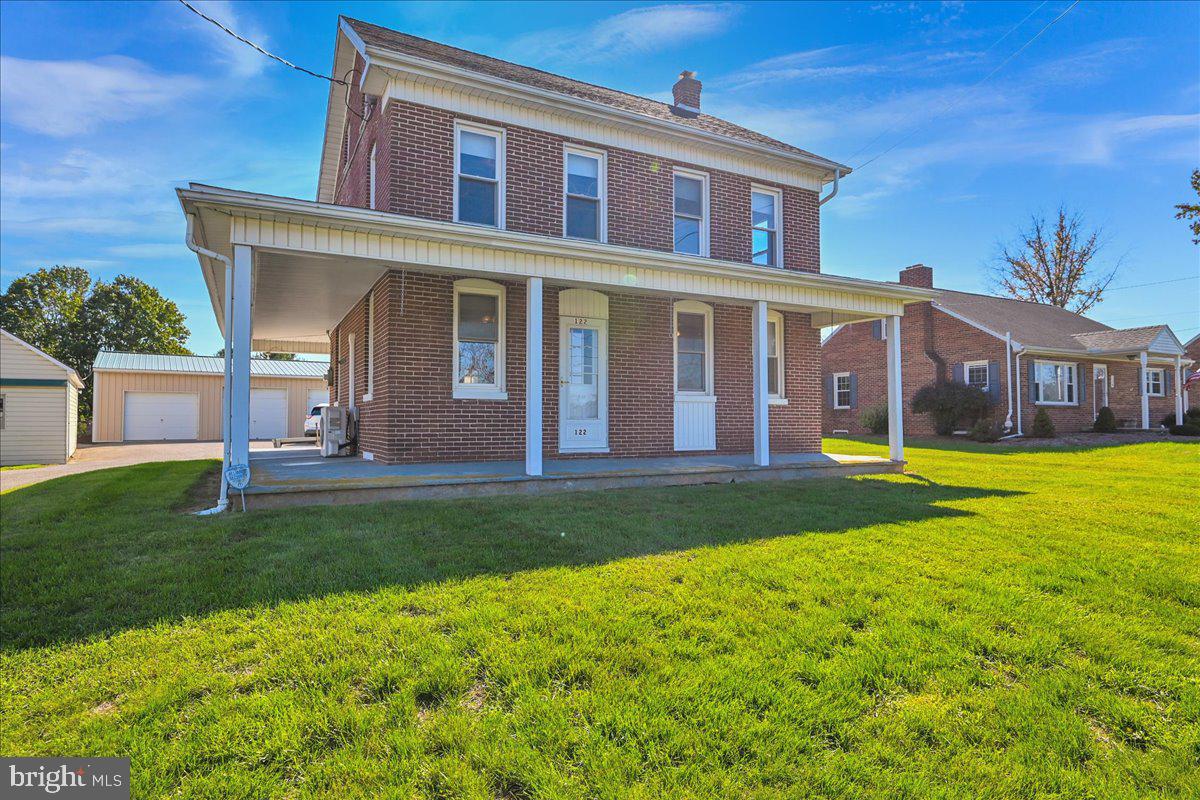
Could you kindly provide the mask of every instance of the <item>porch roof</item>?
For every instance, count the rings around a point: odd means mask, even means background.
[[[184,211],[193,221],[193,240],[200,247],[232,259],[234,245],[246,245],[255,249],[252,318],[255,349],[327,352],[327,333],[385,272],[395,269],[447,271],[511,280],[540,277],[551,283],[731,303],[769,302],[773,307],[810,313],[815,327],[903,314],[905,304],[933,300],[939,291],[893,283],[782,269],[410,217],[397,214],[194,184],[176,191]],[[217,258],[198,256],[219,326],[224,333],[224,266]]]

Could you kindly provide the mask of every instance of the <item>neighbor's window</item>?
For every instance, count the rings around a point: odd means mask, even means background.
[[[504,391],[504,286],[485,280],[465,279],[456,282],[454,293],[454,341],[455,397],[496,397]]]
[[[701,173],[675,171],[674,178],[674,252],[683,254],[706,255],[708,240],[707,177]]]
[[[498,130],[460,124],[457,128],[456,157],[456,221],[490,226],[503,227],[504,169],[503,149],[504,145],[502,132]]]
[[[1044,404],[1072,404],[1076,402],[1076,366],[1073,364],[1039,361],[1035,363],[1035,373],[1037,402]]]
[[[781,312],[770,311],[768,315],[767,326],[767,374],[768,394],[769,398],[778,399],[783,398],[783,377],[784,373],[783,364],[783,321]]]
[[[1162,369],[1149,369],[1145,370],[1146,382],[1145,394],[1153,396],[1163,396],[1165,393],[1165,371]]]
[[[712,316],[710,307],[696,301],[680,301],[676,306],[676,390],[680,393],[711,395]]]
[[[751,213],[752,263],[769,266],[779,266],[782,260],[780,254],[779,220],[781,204],[781,196],[777,189],[754,188],[751,194]]]
[[[838,373],[833,376],[834,382],[834,409],[847,409],[851,407],[852,394],[851,387],[851,378],[850,373]]]
[[[986,393],[989,388],[989,371],[987,362],[970,362],[964,365],[965,369],[965,377],[968,385],[978,388]]]
[[[605,241],[605,160],[602,153],[576,148],[567,148],[564,152],[564,234],[569,237],[601,241]]]

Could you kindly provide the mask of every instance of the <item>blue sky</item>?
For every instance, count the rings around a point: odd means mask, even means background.
[[[1200,3],[1080,3],[1024,50],[1012,55],[1071,4],[1068,0],[1005,3],[653,4],[259,3],[197,2],[206,12],[281,55],[318,72],[329,70],[338,13],[635,93],[666,99],[680,69],[695,69],[704,84],[704,109],[853,166],[883,153],[844,182],[840,195],[822,210],[824,271],[893,281],[900,267],[919,261],[934,266],[938,285],[968,291],[986,291],[988,262],[1031,214],[1066,205],[1107,232],[1103,264],[1122,263],[1114,288],[1171,280],[1158,286],[1114,290],[1092,316],[1118,327],[1166,322],[1185,340],[1200,331],[1200,253],[1171,207],[1188,199],[1188,175],[1200,162]],[[187,313],[195,352],[214,352],[221,344],[195,259],[182,245],[184,223],[171,189],[188,180],[304,198],[314,197],[327,84],[265,59],[174,3],[9,3],[0,6],[0,283],[54,262],[84,266],[101,278],[129,272],[157,286]]]

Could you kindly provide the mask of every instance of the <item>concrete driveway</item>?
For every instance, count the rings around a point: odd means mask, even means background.
[[[208,459],[220,459],[222,450],[222,442],[149,442],[145,443],[85,444],[79,446],[74,456],[68,463],[28,469],[0,470],[0,492],[60,477],[101,469],[151,462]],[[250,442],[250,450],[273,449],[270,441]]]

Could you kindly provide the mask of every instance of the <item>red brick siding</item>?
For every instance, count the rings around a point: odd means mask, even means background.
[[[506,227],[511,230],[550,236],[562,236],[563,145],[571,142],[607,152],[608,182],[608,241],[614,244],[669,252],[673,245],[673,168],[678,165],[710,175],[710,256],[744,263],[750,261],[750,177],[703,167],[483,119],[468,117],[405,101],[390,100],[382,113],[377,109],[366,129],[364,142],[339,186],[335,202],[366,207],[367,156],[371,141],[381,141],[377,157],[377,207],[401,214],[439,220],[453,220],[455,119],[478,122],[506,129]],[[789,269],[820,272],[819,212],[817,192],[775,185],[783,191],[783,234],[784,266]],[[357,119],[352,119],[349,136],[357,143]],[[353,91],[351,103],[362,103]]]
[[[333,331],[338,389],[334,397],[343,404],[347,403],[348,333],[355,332],[360,421],[360,447],[386,463],[467,460],[510,460],[524,457],[525,303],[524,284],[506,283],[506,401],[452,399],[452,286],[457,276],[393,271],[376,286],[375,400],[363,402],[360,395],[366,391],[365,297]],[[660,456],[673,454],[674,365],[671,300],[667,298],[613,292],[609,297],[609,449],[612,456]],[[808,315],[788,313],[784,318],[785,386],[789,404],[771,407],[771,445],[781,452],[818,452],[820,448],[820,410],[818,332],[810,326]],[[718,398],[717,419],[718,451],[731,453],[752,451],[750,313],[747,307],[716,305],[714,309],[714,379]],[[559,340],[558,293],[564,286],[546,286],[544,300],[544,449],[547,456],[558,457],[558,362]]]

